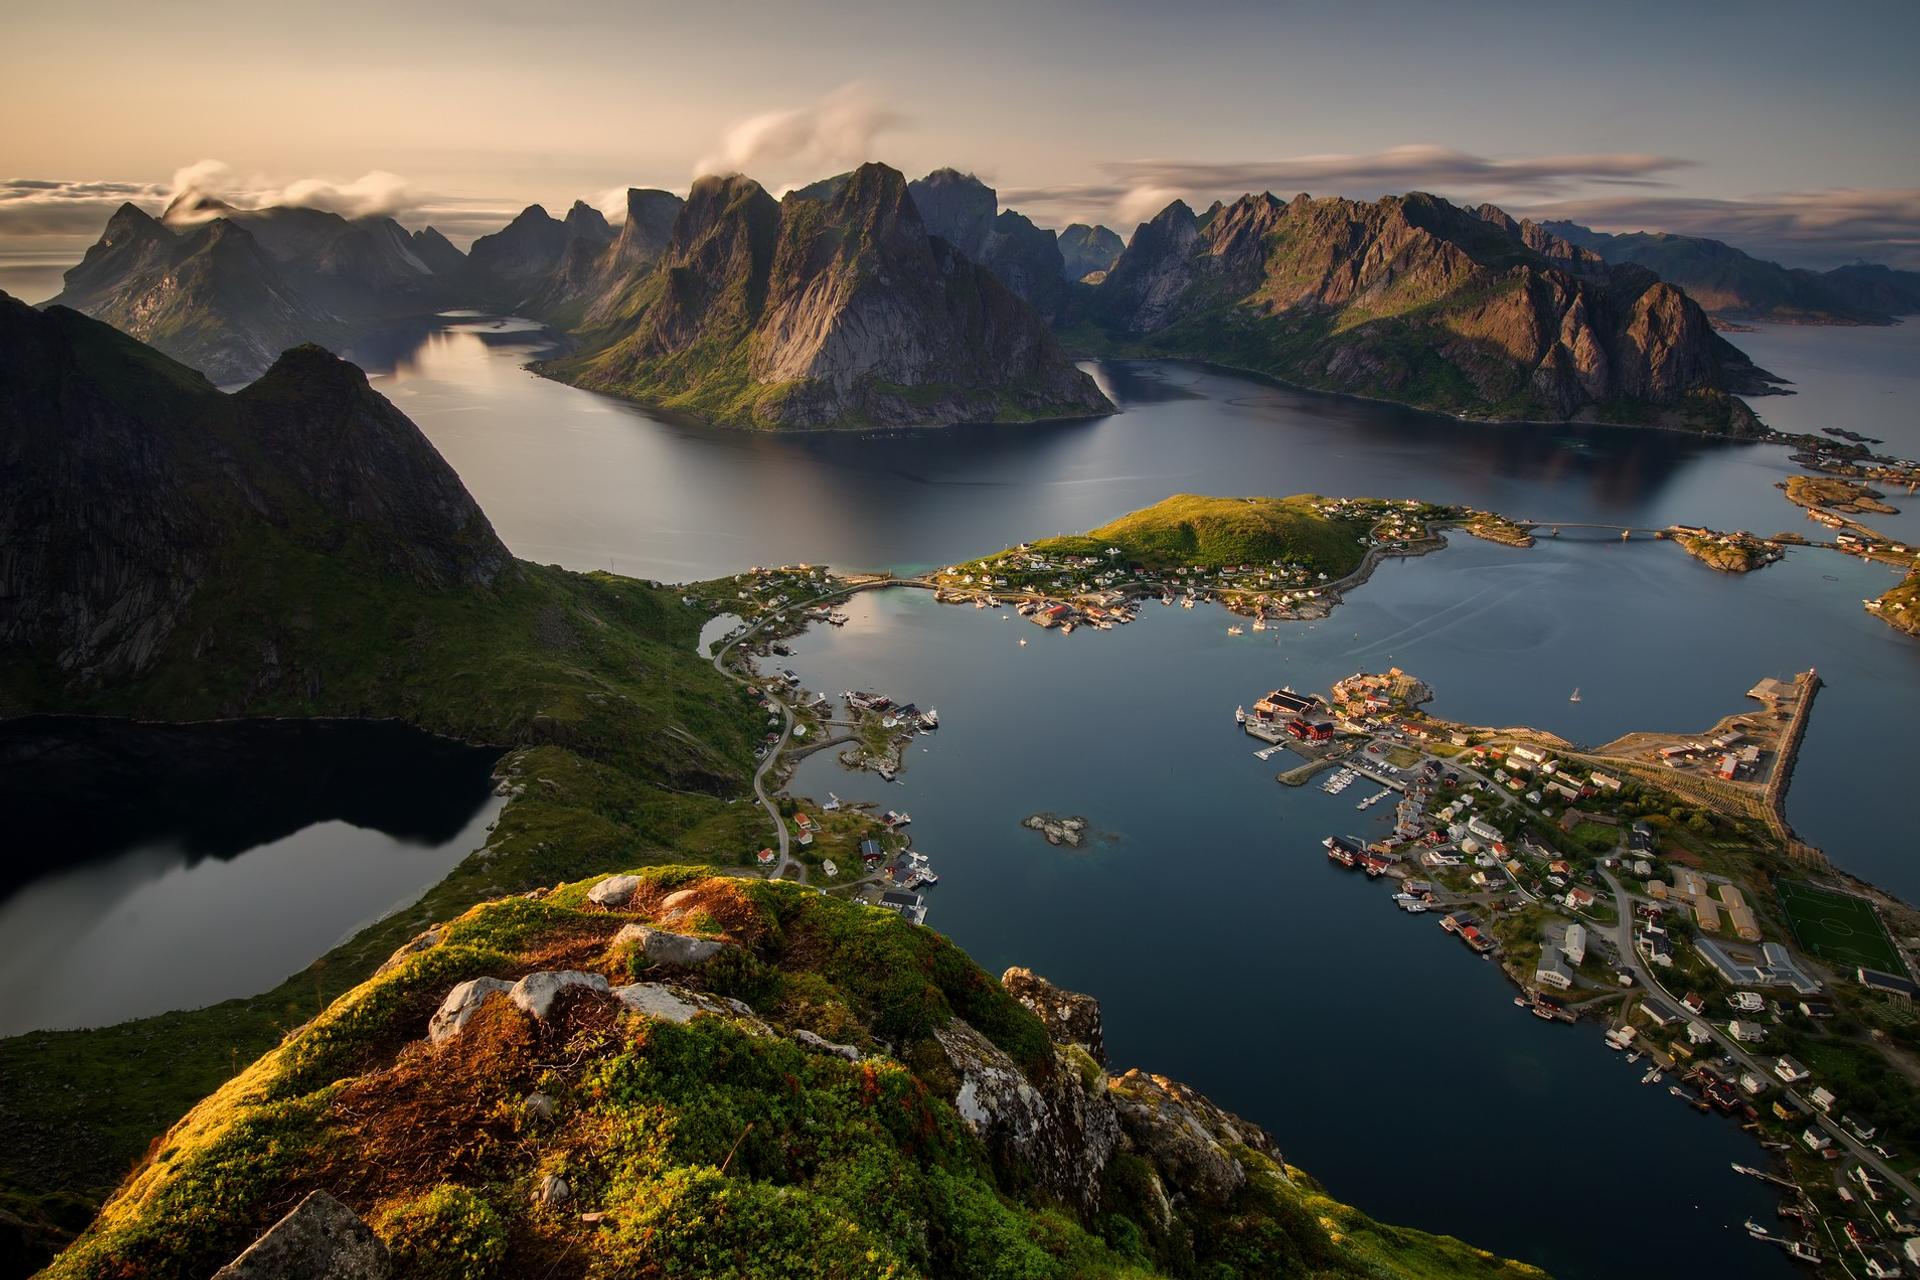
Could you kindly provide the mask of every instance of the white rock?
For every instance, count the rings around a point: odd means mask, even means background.
[[[862,1055],[856,1047],[830,1041],[804,1028],[796,1028],[792,1033],[794,1039],[807,1048],[814,1051],[841,1057],[851,1062],[858,1062]]]
[[[560,1204],[571,1196],[571,1188],[564,1178],[550,1174],[542,1177],[536,1185],[534,1199],[538,1202],[548,1204]]]
[[[720,940],[673,932],[630,922],[621,928],[613,938],[613,946],[636,942],[649,962],[689,968],[700,966],[719,954],[728,944]]]
[[[587,891],[589,900],[611,910],[625,906],[637,891],[640,885],[639,877],[631,875],[618,875],[604,879]]]
[[[549,971],[529,974],[514,984],[509,994],[515,1004],[535,1019],[545,1019],[551,1011],[554,1000],[562,991],[577,987],[604,993],[609,991],[608,981],[603,975],[578,971]]]
[[[513,985],[497,978],[482,977],[465,981],[452,988],[430,1020],[429,1027],[429,1038],[435,1045],[460,1032],[488,996],[496,992],[510,992]]]
[[[751,1008],[740,1001],[661,983],[636,983],[612,989],[612,993],[632,1011],[646,1016],[676,1023],[686,1023],[698,1014],[707,1013],[730,1016],[746,1020],[762,1031],[766,1027]]]

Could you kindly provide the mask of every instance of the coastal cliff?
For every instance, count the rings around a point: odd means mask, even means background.
[[[1417,192],[1374,202],[1250,195],[1198,215],[1178,200],[1142,226],[1098,286],[1088,289],[1069,342],[1098,350],[1198,358],[1263,372],[1311,387],[1381,398],[1465,416],[1504,419],[1621,421],[1738,434],[1759,429],[1739,394],[1767,391],[1769,379],[1716,333],[1697,304],[1644,269],[1618,266],[1487,205],[1470,211]]]

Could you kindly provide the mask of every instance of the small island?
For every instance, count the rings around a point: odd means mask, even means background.
[[[1672,540],[1697,559],[1717,570],[1729,573],[1746,573],[1762,568],[1782,558],[1785,552],[1772,542],[1743,531],[1724,533],[1708,529],[1677,526],[1672,531]]]
[[[1781,485],[1789,500],[1803,507],[1816,507],[1849,514],[1872,513],[1897,515],[1898,509],[1882,501],[1884,494],[1859,482],[1832,476],[1793,475]]]
[[[1040,833],[1050,845],[1077,848],[1082,847],[1091,840],[1091,825],[1086,818],[1077,816],[1062,818],[1048,812],[1041,812],[1029,816],[1021,821],[1023,827]]]
[[[1902,581],[1879,597],[1865,601],[1865,607],[1889,625],[1910,635],[1920,636],[1920,563],[1910,569]]]

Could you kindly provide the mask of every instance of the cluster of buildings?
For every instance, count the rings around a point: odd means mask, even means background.
[[[1728,882],[1717,885],[1717,902],[1704,877],[1691,869],[1682,868],[1675,871],[1672,888],[1658,878],[1646,880],[1646,894],[1657,901],[1671,900],[1691,907],[1699,929],[1709,933],[1721,932],[1723,907],[1727,925],[1741,941],[1752,943],[1761,941],[1762,933],[1741,889]]]

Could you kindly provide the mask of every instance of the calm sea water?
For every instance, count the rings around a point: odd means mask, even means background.
[[[101,1024],[253,994],[271,986],[373,920],[412,901],[480,844],[501,803],[489,794],[493,752],[461,746],[392,724],[258,722],[236,725],[168,727],[39,718],[0,724],[0,803],[7,815],[9,853],[0,870],[0,1033]]]

